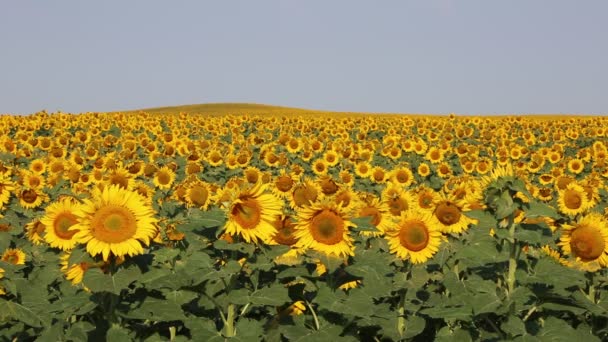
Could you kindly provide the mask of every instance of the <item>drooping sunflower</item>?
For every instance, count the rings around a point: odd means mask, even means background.
[[[565,189],[558,191],[558,197],[557,199],[559,211],[567,215],[572,216],[585,212],[590,206],[590,202],[588,198],[584,188],[575,182],[571,182],[573,183],[568,184]]]
[[[386,231],[385,236],[388,241],[390,252],[395,254],[402,259],[410,259],[412,263],[416,264],[425,262],[431,258],[437,252],[441,242],[441,233],[434,223],[430,215],[426,212],[415,209],[410,209],[402,213],[399,221],[393,228]]]
[[[4,251],[0,260],[15,265],[23,265],[25,264],[26,256],[24,252],[20,249],[18,248],[9,248]]]
[[[319,252],[340,257],[345,257],[354,255],[354,250],[349,231],[354,225],[349,219],[343,208],[342,208],[333,201],[327,200],[314,203],[309,207],[301,208],[297,213],[298,221],[296,225],[296,237],[298,240],[295,247],[299,248],[312,249]]]
[[[9,200],[12,192],[15,190],[15,186],[11,179],[9,175],[4,173],[0,173],[0,209],[2,209],[6,203],[8,203]]]
[[[579,219],[575,224],[569,225],[568,224],[562,225],[562,233],[558,244],[565,255],[570,255],[581,261],[586,262],[597,261],[600,265],[604,267],[608,266],[608,222],[599,213],[590,213]]]
[[[93,256],[102,254],[104,260],[108,260],[110,254],[118,257],[138,255],[144,252],[142,244],[147,246],[151,238],[155,236],[157,232],[156,224],[157,220],[154,216],[154,211],[139,194],[121,188],[115,185],[107,186],[102,190],[95,189],[92,194],[92,199],[86,199],[75,215],[79,221],[69,229],[77,231],[73,238],[79,243],[86,244],[87,251]]]
[[[35,245],[41,245],[44,240],[43,235],[46,228],[45,225],[40,222],[41,221],[37,219],[30,222],[25,225],[25,230],[27,239]]]
[[[78,242],[73,238],[77,231],[75,230],[70,230],[70,227],[78,223],[78,219],[75,214],[80,208],[80,204],[70,197],[64,197],[64,198],[47,206],[45,210],[45,215],[40,219],[40,223],[44,225],[45,229],[44,239],[51,247],[58,248],[64,251],[70,251]]]
[[[265,243],[271,239],[275,231],[273,224],[276,217],[281,214],[283,205],[282,201],[270,193],[266,192],[267,185],[259,183],[253,185],[245,184],[240,186],[231,193],[228,202],[230,202],[227,209],[228,221],[225,226],[227,234],[234,235],[240,235],[247,242],[252,242],[256,243],[261,242]]]

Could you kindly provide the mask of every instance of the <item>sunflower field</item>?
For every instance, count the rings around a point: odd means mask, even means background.
[[[29,116],[0,115],[0,341],[190,341],[467,341],[471,340],[556,341],[608,341],[608,117],[486,117],[338,114],[287,111],[263,113],[190,114],[134,113],[39,113]]]

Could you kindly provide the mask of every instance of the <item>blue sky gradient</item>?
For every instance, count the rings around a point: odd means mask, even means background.
[[[2,1],[0,9],[0,113],[31,113],[39,110],[75,112],[123,110],[150,107],[211,102],[249,102],[338,111],[483,114],[568,113],[608,114],[608,1],[523,0],[507,1],[289,1],[141,1]]]

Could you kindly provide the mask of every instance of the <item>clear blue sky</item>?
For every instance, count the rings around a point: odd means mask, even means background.
[[[105,111],[208,102],[250,102],[329,110],[386,112],[491,114],[496,113],[608,113],[608,0],[433,1],[283,1],[9,1],[0,2],[0,113],[29,113],[44,109],[70,112]]]

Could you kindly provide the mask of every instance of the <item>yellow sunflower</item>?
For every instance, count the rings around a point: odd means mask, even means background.
[[[26,234],[27,239],[35,245],[40,245],[44,241],[43,234],[45,230],[45,225],[40,222],[40,220],[35,220],[26,224],[25,228]]]
[[[402,190],[404,189],[395,183],[391,183],[383,190],[381,196],[382,200],[388,207],[390,214],[396,217],[400,217],[402,212],[408,210],[414,204],[414,199],[408,191]]]
[[[570,216],[574,216],[582,213],[589,209],[590,203],[584,188],[575,182],[571,182],[573,183],[568,184],[565,189],[558,191],[558,197],[557,199],[559,211],[565,214]]]
[[[166,190],[171,188],[172,185],[175,180],[176,175],[174,171],[167,166],[163,166],[156,172],[153,181],[154,184],[157,188]]]
[[[273,224],[276,217],[282,213],[283,202],[270,193],[266,192],[267,187],[265,184],[257,183],[253,185],[246,184],[236,189],[230,194],[228,210],[228,221],[225,226],[227,234],[234,235],[241,235],[246,242],[266,242],[270,240],[275,232]]]
[[[19,204],[24,208],[32,209],[38,207],[48,200],[48,195],[42,191],[44,190],[33,188],[23,187],[18,190],[17,195],[19,200]]]
[[[413,183],[414,179],[414,175],[409,166],[403,166],[392,170],[389,175],[392,182],[401,186],[404,188],[409,187]]]
[[[75,214],[80,208],[80,204],[70,197],[66,197],[56,202],[55,202],[46,207],[45,211],[45,215],[41,218],[40,223],[44,225],[45,229],[44,239],[51,247],[58,248],[64,251],[71,250],[78,242],[73,238],[77,231],[73,230],[69,228],[78,223],[78,219]]]
[[[157,232],[156,224],[157,220],[154,216],[154,211],[139,194],[121,188],[115,185],[105,187],[103,190],[94,190],[92,200],[86,199],[75,215],[79,221],[69,229],[78,231],[73,238],[79,243],[86,244],[87,251],[93,256],[102,254],[104,260],[108,260],[110,254],[119,257],[127,255],[131,256],[144,253],[142,243],[147,246],[151,238],[155,236]]]
[[[10,175],[4,173],[0,173],[0,208],[1,210],[8,201],[9,201],[11,194],[15,189],[14,183],[12,181],[10,177]]]
[[[410,259],[412,263],[416,264],[425,262],[431,258],[437,252],[441,242],[441,233],[434,223],[428,212],[412,209],[402,212],[399,222],[391,229],[385,232],[385,235],[389,245],[391,253],[394,253],[403,260]]]
[[[375,226],[378,230],[378,232],[361,232],[361,235],[366,236],[381,236],[386,231],[391,228],[393,223],[390,210],[388,204],[383,201],[381,202],[377,197],[368,196],[358,207],[356,211],[356,217],[371,217],[371,224]]]
[[[599,213],[591,213],[579,219],[577,223],[570,225],[562,225],[562,234],[558,244],[565,255],[570,255],[581,261],[586,262],[597,261],[603,267],[608,266],[608,223]]]
[[[0,260],[15,265],[23,265],[25,264],[26,256],[24,252],[20,249],[16,248],[9,248],[4,251]]]
[[[345,257],[354,255],[354,250],[351,238],[349,234],[349,229],[354,226],[347,216],[343,208],[333,201],[328,200],[324,200],[313,204],[309,207],[300,209],[297,213],[298,221],[296,225],[296,231],[295,235],[298,240],[295,247],[305,249],[309,248],[322,253],[339,257]]]
[[[292,188],[290,196],[289,201],[291,208],[295,208],[307,206],[316,201],[322,193],[320,187],[312,180],[303,177],[301,181]]]
[[[457,201],[453,198],[446,196],[448,195],[441,194],[432,211],[436,226],[444,233],[460,233],[468,229],[468,225],[476,222],[463,213],[470,210],[469,205],[464,201]]]
[[[197,181],[189,183],[186,188],[184,198],[186,202],[189,207],[196,207],[206,211],[211,201],[210,188],[208,183],[201,181]]]

